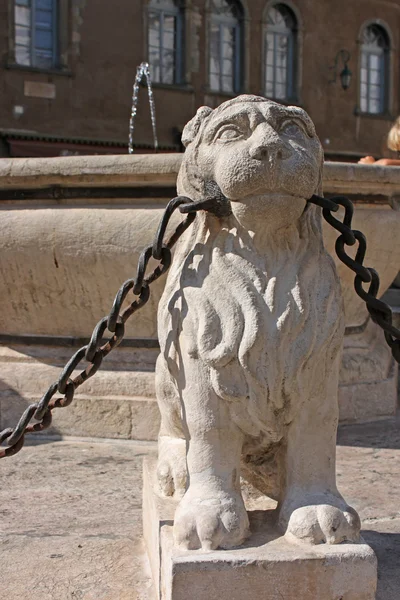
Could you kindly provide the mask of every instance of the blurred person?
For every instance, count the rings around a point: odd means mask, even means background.
[[[388,166],[400,166],[400,116],[399,116],[390,130],[388,136],[387,141],[387,145],[389,149],[396,152],[398,157],[397,159],[384,158],[376,160],[371,156],[367,156],[360,159],[358,163],[365,164],[370,164]]]

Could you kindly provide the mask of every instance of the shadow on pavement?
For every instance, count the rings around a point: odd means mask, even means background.
[[[400,597],[400,533],[390,533],[367,530],[363,530],[362,535],[366,542],[372,547],[376,554],[378,559],[378,584],[376,600],[398,600]]]
[[[17,424],[20,418],[26,409],[31,403],[25,398],[24,398],[14,389],[0,380],[0,432],[7,428],[14,428]],[[25,438],[25,445],[29,445],[41,443],[48,443],[62,438],[58,428],[52,425],[49,429],[40,433],[35,433],[27,434]],[[8,442],[4,441],[2,446],[6,447]],[[52,435],[52,439],[48,438]]]
[[[400,417],[371,422],[351,425],[341,425],[338,430],[337,443],[342,446],[348,446],[377,448],[400,449]]]

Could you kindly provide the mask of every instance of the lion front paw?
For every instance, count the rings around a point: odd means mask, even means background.
[[[357,512],[351,507],[339,496],[325,494],[320,496],[289,503],[284,503],[280,511],[279,520],[280,525],[285,531],[285,535],[290,538],[292,536],[298,540],[312,544],[338,544],[344,542],[355,542],[359,540],[361,524]]]
[[[228,492],[208,490],[203,487],[197,487],[191,486],[183,498],[176,511],[174,526],[174,537],[177,545],[186,549],[194,549],[213,550],[219,548],[227,549],[241,545],[249,535],[249,523],[248,518],[241,495],[235,492]]]
[[[187,476],[186,455],[186,442],[182,439],[164,436],[159,438],[159,454],[157,468],[157,475],[160,491],[164,496],[173,496],[182,497],[185,492]]]

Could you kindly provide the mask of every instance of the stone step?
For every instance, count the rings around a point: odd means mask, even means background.
[[[53,435],[101,438],[128,439],[148,441],[157,439],[160,423],[159,409],[155,398],[136,396],[115,396],[111,395],[95,397],[83,394],[76,394],[73,403],[67,407],[54,410],[52,426],[46,431],[46,435]],[[0,395],[0,430],[10,427],[14,427],[28,405],[39,400],[41,396],[37,394],[17,393],[13,390],[1,390]]]
[[[128,397],[137,396],[155,398],[155,372],[134,370],[124,371],[111,370],[99,370],[92,378],[85,382],[79,390],[86,395],[97,397],[116,396],[124,396]],[[2,363],[0,367],[0,392],[5,389],[13,389],[20,393],[42,395],[51,383],[57,381],[62,369],[58,366],[35,363]],[[72,373],[72,377],[78,375],[82,369],[78,369]]]

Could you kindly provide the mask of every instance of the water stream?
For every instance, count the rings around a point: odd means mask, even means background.
[[[142,62],[137,68],[136,75],[133,87],[132,102],[131,114],[129,126],[129,143],[128,148],[129,154],[133,154],[133,137],[139,97],[139,87],[143,78],[145,78],[147,85],[151,119],[154,143],[154,149],[158,150],[158,142],[156,128],[156,123],[155,106],[151,80],[150,69],[148,62]]]

